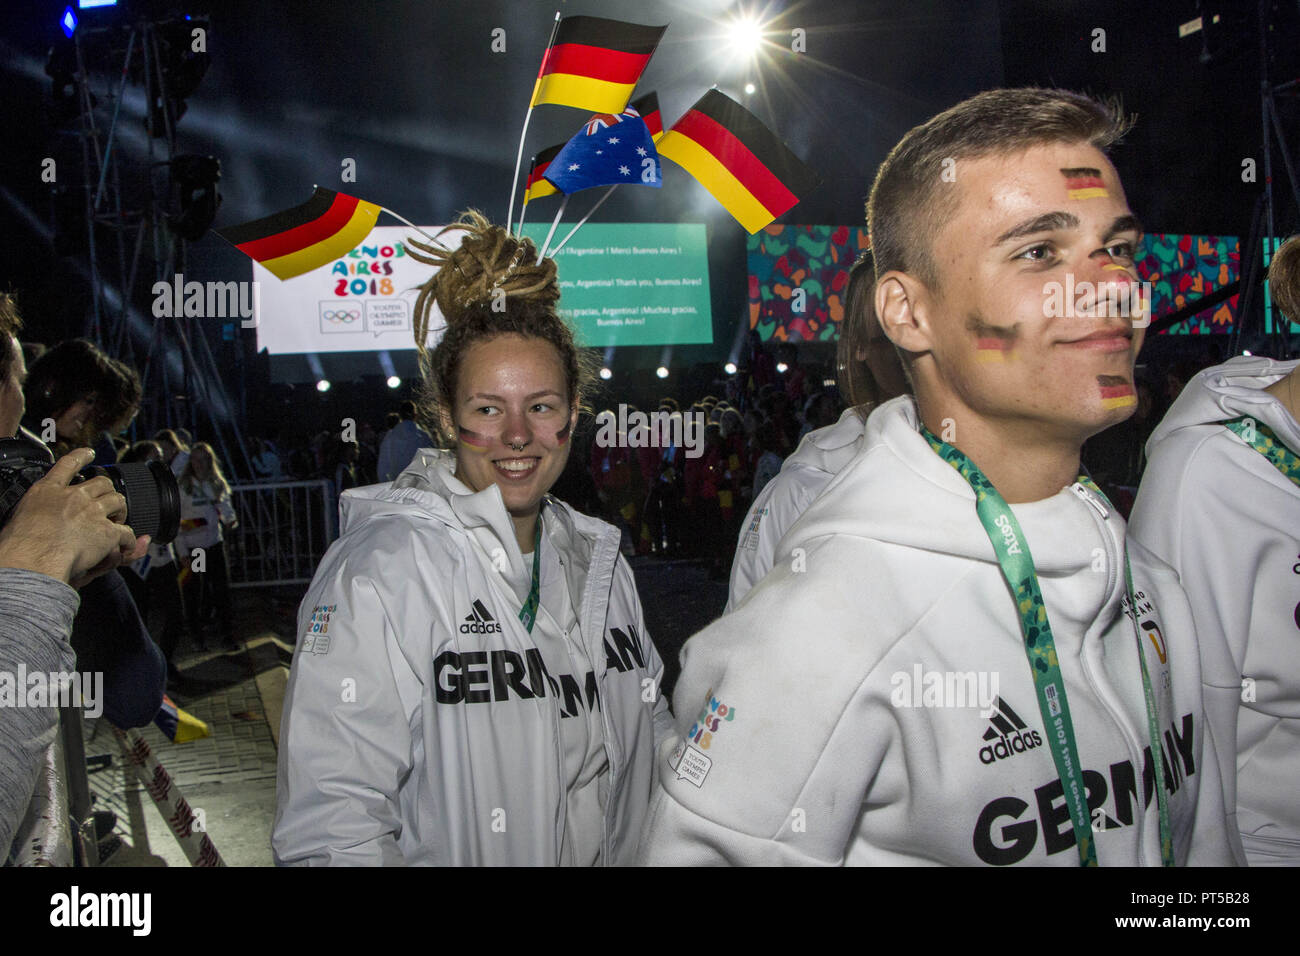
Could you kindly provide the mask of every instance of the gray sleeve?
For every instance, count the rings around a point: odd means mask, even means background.
[[[32,571],[0,567],[0,857],[7,853],[15,829],[25,814],[45,752],[57,733],[58,711],[56,706],[28,706],[26,674],[58,672],[72,672],[76,658],[68,639],[80,598],[75,590],[54,578]]]

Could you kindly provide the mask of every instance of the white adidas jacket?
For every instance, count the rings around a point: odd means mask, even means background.
[[[863,449],[783,538],[775,568],[736,610],[689,640],[682,653],[683,671],[675,693],[677,735],[657,755],[658,782],[638,859],[651,864],[828,864],[1079,865],[1074,835],[1039,712],[1016,612],[965,480],[924,441],[910,396],[883,404],[869,417]],[[1218,765],[1203,727],[1200,675],[1191,615],[1171,571],[1133,553],[1143,645],[1157,694],[1167,768],[1151,762],[1135,634],[1122,611],[1124,522],[1091,493],[1066,489],[1046,500],[1014,507],[1038,570],[1067,687],[1101,865],[1160,865],[1157,803],[1146,782],[1160,776],[1168,789],[1177,862],[1231,863]],[[992,703],[984,714],[966,693]]]
[[[559,723],[567,699],[518,617],[531,577],[496,485],[474,495],[452,495],[445,485],[451,456],[425,448],[393,484],[354,489],[342,495],[342,535],[327,552],[299,611],[299,638],[284,705],[272,847],[279,864],[552,865],[558,863],[565,824],[565,786]],[[636,847],[651,788],[654,745],[672,729],[666,701],[658,691],[662,663],[648,636],[631,570],[620,555],[618,530],[548,498],[542,525],[550,543],[567,556],[565,571],[596,681],[610,771],[601,859],[607,864],[628,863]]]
[[[1247,415],[1272,429],[1288,447],[1300,453],[1300,428],[1280,402],[1262,390],[1290,372],[1298,363],[1243,356],[1201,372],[1190,381],[1148,441],[1148,464],[1132,515],[1132,535],[1177,570],[1196,617],[1204,676],[1207,717],[1224,763],[1225,792],[1251,865],[1300,863],[1300,562],[1300,490],[1265,458],[1220,424]]]
[[[758,581],[771,570],[780,539],[841,469],[855,456],[861,447],[865,430],[865,420],[858,407],[853,407],[846,410],[835,424],[808,433],[782,465],[779,475],[768,483],[754,500],[742,526],[730,575],[728,599],[724,614],[733,610]]]

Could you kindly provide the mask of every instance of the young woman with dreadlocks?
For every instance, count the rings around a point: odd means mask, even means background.
[[[672,726],[659,685],[663,665],[648,637],[631,570],[619,554],[619,532],[546,494],[562,473],[590,377],[589,363],[554,308],[559,295],[555,263],[471,210],[455,225],[464,238],[454,249],[413,240],[410,255],[439,269],[422,287],[414,311],[424,379],[420,418],[451,450],[423,449],[392,484],[351,490],[342,496],[342,535],[325,556],[300,610],[298,646],[285,703],[273,849],[280,864],[394,864],[613,865],[633,858],[650,791],[654,746]],[[436,350],[424,350],[434,303],[448,324]]]

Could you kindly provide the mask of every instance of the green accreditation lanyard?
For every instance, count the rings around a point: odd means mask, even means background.
[[[1010,506],[973,461],[923,427],[922,433],[934,451],[967,481],[976,495],[976,512],[991,542],[1003,576],[1013,592],[1042,719],[1073,826],[1081,866],[1099,865],[1086,798],[1086,788],[1065,687],[1051,628],[1028,543]],[[1136,616],[1137,610],[1128,558],[1125,552],[1125,581],[1141,670],[1156,783],[1162,864],[1173,867],[1174,859],[1167,798],[1161,779],[1163,760],[1156,708]],[[1105,501],[1105,497],[1088,477],[1082,474],[1078,481]]]
[[[540,507],[535,527],[534,544],[534,557],[531,576],[530,590],[526,600],[519,613],[519,618],[531,635],[536,618],[539,602],[540,557],[542,526],[542,517]]]
[[[1224,422],[1224,426],[1235,434],[1272,464],[1286,477],[1300,487],[1300,458],[1285,445],[1268,426],[1248,418],[1243,417],[1230,421]]]

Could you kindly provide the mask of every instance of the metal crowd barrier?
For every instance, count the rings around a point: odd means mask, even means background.
[[[233,504],[239,520],[238,526],[224,536],[232,587],[252,587],[309,583],[328,546],[337,536],[337,501],[332,482],[322,479],[309,481],[283,481],[237,484],[232,486]]]

